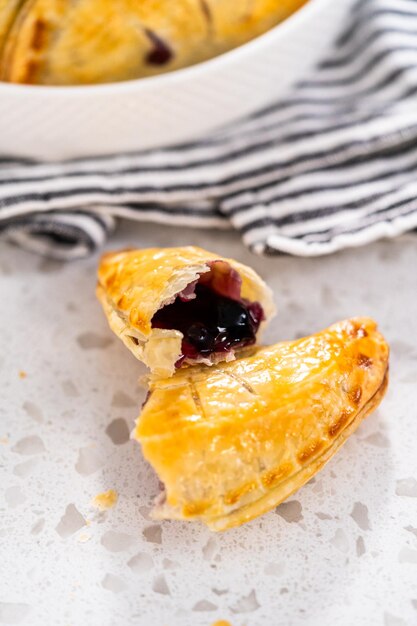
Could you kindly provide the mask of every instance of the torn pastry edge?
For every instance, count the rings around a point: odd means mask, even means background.
[[[129,322],[129,316],[120,310],[115,308],[104,287],[98,282],[96,289],[96,295],[102,305],[110,327],[137,359],[143,362],[150,369],[152,377],[172,377],[176,371],[175,364],[182,355],[181,351],[183,335],[179,330],[152,328],[149,334],[143,333]],[[276,312],[272,291],[264,281],[250,268],[230,259],[220,257],[217,259],[210,259],[203,263],[191,265],[173,273],[172,277],[168,282],[164,298],[154,310],[152,316],[160,309],[172,303],[178,295],[192,283],[199,280],[200,276],[211,271],[210,262],[217,261],[224,261],[242,277],[242,291],[244,279],[254,292],[251,301],[259,301],[264,311],[265,320],[261,322],[257,335],[258,342],[264,329]],[[204,365],[209,366],[215,365],[221,362],[235,360],[241,349],[227,353],[218,354],[214,353],[210,358],[187,362],[186,366]]]

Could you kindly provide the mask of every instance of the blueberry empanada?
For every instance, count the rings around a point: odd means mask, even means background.
[[[210,369],[199,367],[181,371],[172,378],[153,382],[134,434],[141,444],[144,456],[153,466],[165,487],[154,514],[156,518],[199,519],[216,531],[239,525],[273,508],[304,484],[327,462],[366,416],[377,407],[384,394],[388,378],[388,346],[371,319],[355,318],[337,324],[311,337],[264,348],[253,348],[252,354],[230,363],[223,363]]]
[[[301,6],[306,0],[79,0],[21,0],[0,0],[0,23],[2,8],[10,14],[7,5],[18,5],[19,10],[10,33],[5,36],[5,50],[0,59],[0,80],[30,84],[63,85],[101,83],[135,79],[178,69],[215,56],[242,44],[276,25]]]
[[[255,343],[261,329],[275,311],[271,291],[253,270],[231,259],[226,259],[196,247],[179,248],[128,250],[104,255],[99,266],[97,293],[112,329],[132,352],[150,368],[152,373],[159,376],[170,376],[181,366],[203,363],[209,365],[234,359],[236,352]]]

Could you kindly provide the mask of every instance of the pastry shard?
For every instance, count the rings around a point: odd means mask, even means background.
[[[376,408],[384,395],[388,379],[389,347],[371,319],[355,318],[334,325],[313,336],[264,348],[253,348],[250,355],[230,363],[223,363],[210,369],[196,368],[180,371],[174,378],[152,382],[148,399],[138,420],[134,436],[141,443],[144,456],[153,466],[165,487],[154,513],[156,519],[199,519],[216,531],[224,530],[244,523],[276,506],[304,484],[327,462],[366,416]]]
[[[274,312],[272,292],[253,270],[231,259],[226,259],[196,247],[129,250],[104,255],[99,266],[97,292],[111,328],[134,354],[150,368],[152,373],[158,376],[170,376],[181,366],[203,363],[209,365],[234,359],[236,351],[255,343],[266,321],[270,319]]]

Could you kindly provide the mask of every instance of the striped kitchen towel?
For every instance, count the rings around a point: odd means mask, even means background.
[[[353,9],[349,23],[325,58],[307,80],[298,83],[289,97],[200,141],[162,150],[96,159],[84,159],[55,165],[0,159],[0,230],[6,238],[34,251],[61,259],[71,259],[85,256],[101,246],[113,228],[117,217],[205,227],[235,227],[252,251],[265,254],[319,255],[389,237],[417,228],[417,0],[360,0]]]

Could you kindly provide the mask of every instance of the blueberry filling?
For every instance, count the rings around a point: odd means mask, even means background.
[[[146,29],[145,32],[152,45],[152,49],[148,53],[146,57],[146,63],[153,65],[164,65],[168,63],[173,57],[173,53],[171,49],[166,42],[161,39],[155,32],[149,29]]]
[[[213,285],[205,280],[206,284],[197,283],[194,288],[194,297],[184,299],[183,293],[178,295],[174,302],[157,311],[152,320],[153,328],[177,329],[183,334],[182,349],[182,355],[177,363],[178,367],[185,358],[193,360],[203,357],[207,358],[214,353],[224,353],[239,347],[247,346],[255,343],[257,331],[261,322],[264,318],[264,313],[261,305],[256,302],[251,303],[246,300],[231,298],[213,289]]]

